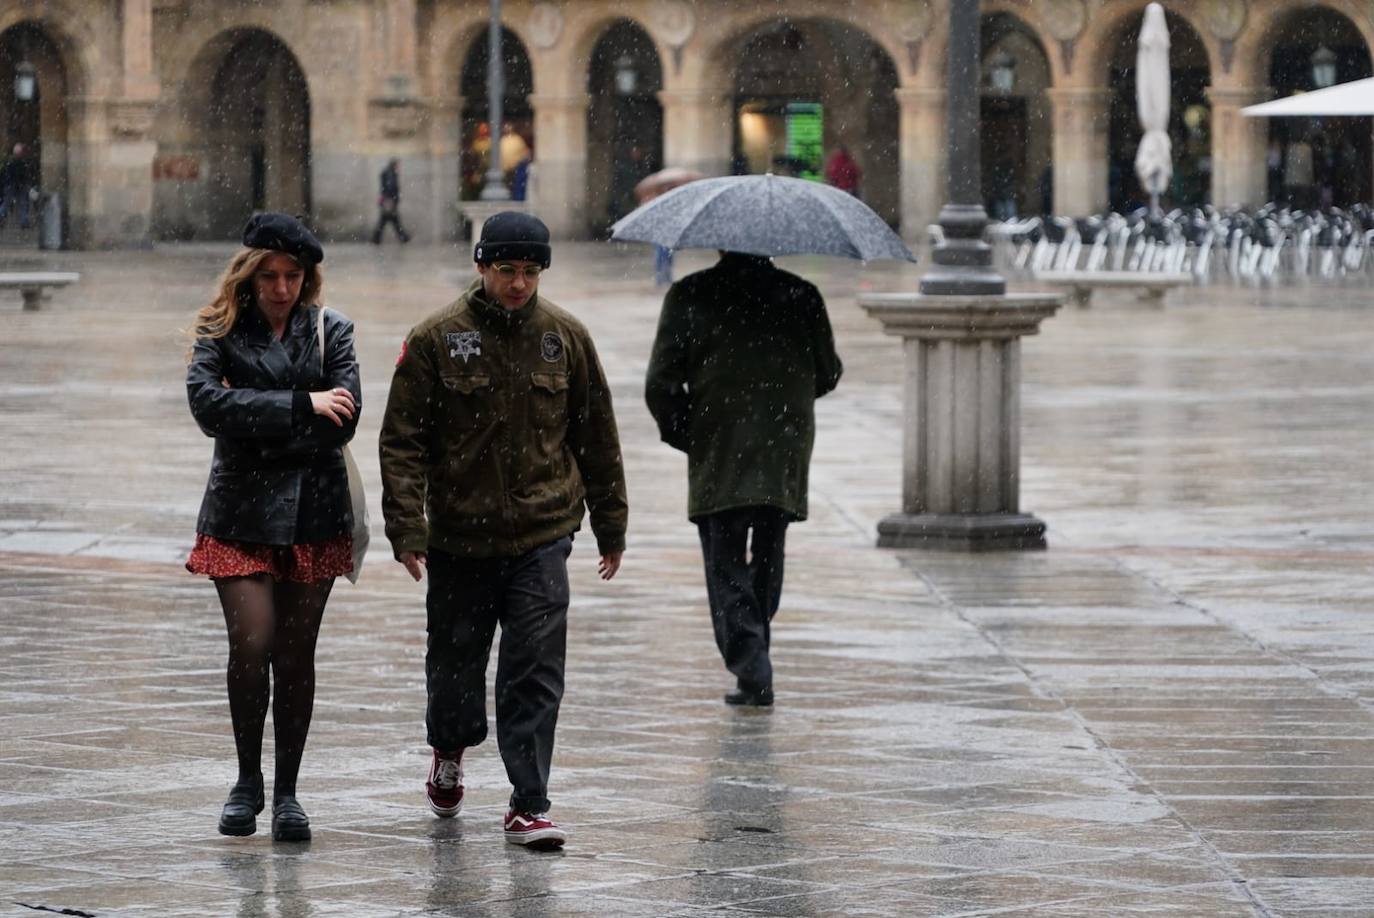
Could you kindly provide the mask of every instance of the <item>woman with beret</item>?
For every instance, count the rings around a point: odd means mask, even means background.
[[[187,569],[215,581],[228,634],[227,686],[238,760],[238,778],[219,817],[220,834],[253,835],[265,799],[260,753],[268,703],[272,704],[275,746],[272,828],[274,840],[309,840],[309,820],[296,798],[297,776],[313,709],[315,640],[335,577],[352,571],[350,501],[342,449],[355,432],[360,406],[360,386],[352,322],[334,310],[323,311],[324,353],[320,348],[322,247],[299,220],[284,214],[266,213],[253,216],[243,232],[244,249],[235,254],[217,285],[213,300],[196,314],[187,383],[191,413],[204,432],[215,439],[214,457]]]

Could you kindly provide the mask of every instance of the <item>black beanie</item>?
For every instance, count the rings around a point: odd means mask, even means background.
[[[480,264],[487,264],[503,259],[535,262],[547,269],[551,263],[550,233],[545,224],[535,216],[523,212],[505,211],[493,215],[483,223],[479,241],[474,252],[474,261]]]
[[[299,219],[284,213],[264,212],[255,214],[249,219],[243,230],[242,242],[246,247],[278,251],[290,255],[307,268],[323,261],[323,250],[319,241]]]

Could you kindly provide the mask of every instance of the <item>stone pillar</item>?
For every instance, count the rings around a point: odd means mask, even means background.
[[[427,219],[434,228],[435,239],[456,240],[462,235],[458,207],[461,190],[460,162],[461,158],[461,114],[465,103],[462,97],[436,97],[427,100],[427,155],[430,179],[428,200],[415,203],[428,210]]]
[[[662,90],[658,96],[663,109],[665,165],[696,170],[708,176],[726,175],[730,172],[733,132],[731,99],[727,91],[720,88]]]
[[[158,147],[151,137],[160,88],[153,68],[152,29],[152,0],[122,0],[120,11],[120,33],[121,66],[117,83],[108,84],[106,95],[69,98],[68,194],[62,206],[67,217],[67,246],[80,248],[141,246],[149,244],[153,206],[153,161]]]
[[[152,0],[123,0],[122,13],[123,92],[125,98],[155,99],[159,92],[159,85],[153,67],[152,27],[153,23]]]
[[[885,333],[904,339],[903,510],[880,521],[878,547],[973,550],[1045,548],[1044,522],[1019,510],[1020,412],[1020,337],[1038,332],[1039,323],[1059,309],[1060,297],[1037,294],[966,296],[903,294],[861,294],[859,304],[883,325]]]
[[[387,66],[385,95],[393,97],[410,97],[414,93],[417,70],[416,0],[386,0],[386,62]]]
[[[899,136],[901,201],[900,214],[902,234],[910,242],[925,242],[927,226],[936,222],[943,202],[948,159],[946,142],[947,94],[943,89],[901,88],[894,91],[901,111]]]
[[[584,92],[573,95],[536,94],[528,97],[534,112],[535,157],[532,164],[528,197],[530,210],[542,219],[556,238],[584,237],[587,233],[586,206],[586,126],[589,98]]]
[[[1264,101],[1270,96],[1267,90],[1251,89],[1221,89],[1210,86],[1207,90],[1212,112],[1211,152],[1213,164],[1211,202],[1218,207],[1240,205],[1257,206],[1268,201],[1267,162],[1268,119],[1244,117],[1239,111],[1246,106]]]
[[[1108,146],[1111,91],[1106,89],[1073,87],[1047,90],[1053,110],[1054,209],[1057,215],[1080,216],[1102,211],[1108,206]]]

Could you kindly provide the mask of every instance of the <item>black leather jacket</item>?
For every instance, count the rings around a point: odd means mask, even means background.
[[[325,312],[327,373],[322,371],[317,338],[317,307],[296,307],[281,340],[276,339],[257,307],[244,308],[230,334],[220,339],[197,339],[187,373],[188,398],[193,416],[206,435],[215,438],[214,457],[197,524],[197,532],[225,539],[273,545],[285,545],[323,541],[351,531],[352,519],[342,447],[353,437],[362,405],[352,321],[332,309]],[[348,388],[359,411],[341,427],[313,412],[308,393],[334,387]]]

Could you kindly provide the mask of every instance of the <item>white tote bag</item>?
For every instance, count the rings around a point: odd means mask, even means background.
[[[346,467],[349,493],[353,519],[352,540],[352,571],[346,575],[349,581],[356,584],[358,580],[362,564],[370,539],[370,526],[364,489],[360,474],[349,448],[346,444],[341,450]],[[320,307],[317,324],[322,370],[326,369],[324,318],[325,307]]]

